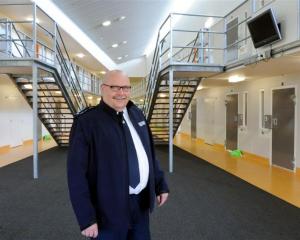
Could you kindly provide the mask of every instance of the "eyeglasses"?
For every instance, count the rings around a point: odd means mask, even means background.
[[[129,92],[131,90],[131,86],[118,86],[114,85],[102,84],[103,85],[110,87],[111,90],[115,92],[117,92],[121,90],[121,88],[123,92]]]

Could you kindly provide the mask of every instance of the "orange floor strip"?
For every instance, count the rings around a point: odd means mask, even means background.
[[[33,155],[33,145],[32,140],[27,140],[29,141],[25,141],[23,145],[17,147],[11,148],[4,152],[0,152],[0,167],[2,167],[20,160]],[[56,144],[54,140],[49,140],[51,141],[39,141],[39,152],[49,149],[55,146],[56,146]]]
[[[174,144],[179,147],[204,160],[238,177],[259,188],[276,196],[285,201],[286,201],[300,208],[300,174],[292,172],[269,165],[268,162],[258,158],[257,159],[251,154],[246,154],[241,158],[232,157],[222,147],[209,145],[198,139],[192,139],[188,134],[177,134],[174,139]],[[174,163],[174,167],[176,170],[176,163]]]

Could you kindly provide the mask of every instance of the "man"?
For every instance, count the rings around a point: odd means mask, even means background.
[[[104,240],[150,240],[149,221],[149,214],[153,209],[155,197],[159,206],[163,205],[167,199],[169,190],[162,171],[155,157],[153,142],[150,130],[142,113],[129,99],[131,86],[129,79],[121,70],[114,70],[107,73],[101,86],[102,99],[99,105],[80,114],[75,118],[70,136],[70,142],[67,167],[68,171],[68,182],[71,202],[81,230],[83,235],[87,237]]]

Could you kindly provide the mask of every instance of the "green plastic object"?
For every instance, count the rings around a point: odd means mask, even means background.
[[[43,140],[46,141],[46,142],[51,140],[51,136],[52,135],[48,134],[43,136]]]
[[[233,157],[242,157],[243,153],[241,150],[237,149],[235,150],[229,151],[230,155]]]

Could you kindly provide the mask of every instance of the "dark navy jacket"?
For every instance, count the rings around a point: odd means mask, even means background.
[[[67,166],[69,191],[72,204],[75,213],[81,230],[97,222],[103,228],[117,228],[128,226],[129,222],[129,190],[128,169],[125,139],[120,118],[116,111],[102,101],[97,106],[76,117],[73,124],[70,136],[70,142]],[[127,106],[128,113],[133,124],[142,142],[149,160],[149,179],[147,187],[143,192],[143,204],[145,208],[152,211],[154,206],[156,195],[169,191],[165,180],[163,171],[160,168],[155,156],[152,136],[143,114],[131,101]]]

